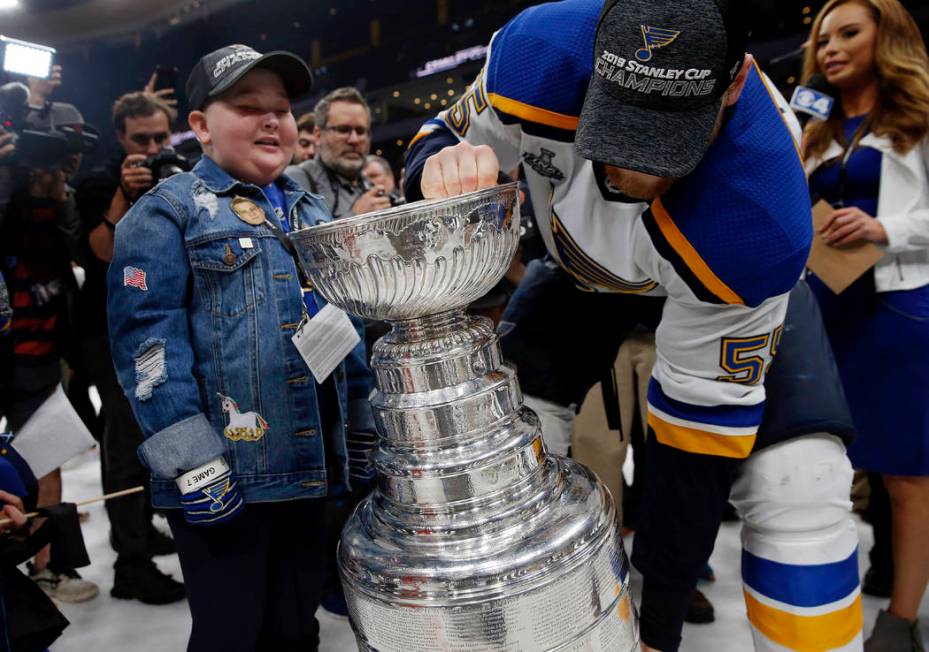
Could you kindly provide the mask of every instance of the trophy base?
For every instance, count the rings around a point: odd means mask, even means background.
[[[490,527],[484,535],[471,533],[463,541],[450,534],[425,533],[426,542],[418,543],[413,535],[404,546],[402,538],[385,539],[376,494],[360,505],[343,533],[339,554],[344,589],[359,649],[375,652],[627,652],[637,649],[638,635],[635,612],[630,593],[627,562],[615,524],[615,510],[610,496],[587,469],[569,460],[549,456],[558,476],[556,497],[533,516],[512,514],[511,528]]]
[[[556,647],[548,647],[543,639],[537,644],[544,647],[536,647],[531,643],[524,646],[518,643],[504,644],[489,643],[478,640],[461,640],[457,643],[443,642],[440,637],[431,634],[424,637],[405,637],[401,639],[392,636],[391,647],[374,647],[356,630],[356,642],[360,652],[389,652],[393,650],[408,650],[412,652],[515,652],[519,651],[560,652],[624,652],[637,650],[638,639],[635,620],[631,615],[634,609],[628,589],[621,594],[594,624],[571,640]],[[458,621],[479,620],[482,615],[459,616]],[[491,604],[488,609],[495,608]]]

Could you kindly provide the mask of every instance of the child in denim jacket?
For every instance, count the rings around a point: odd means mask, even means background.
[[[323,301],[304,288],[283,232],[332,219],[324,204],[282,175],[292,156],[298,132],[289,101],[309,91],[312,81],[305,63],[283,51],[263,55],[237,44],[203,56],[188,78],[187,93],[192,111],[188,119],[206,154],[191,172],[171,176],[143,196],[118,224],[108,282],[110,336],[117,373],[147,439],[138,452],[151,473],[154,506],[171,509],[168,518],[178,549],[193,618],[190,649],[255,650],[316,650],[319,630],[314,615],[319,599],[323,546],[324,496],[334,488],[347,489],[371,479],[367,454],[347,454],[347,432],[374,432],[367,398],[373,384],[360,343],[322,383],[317,383],[290,338]]]

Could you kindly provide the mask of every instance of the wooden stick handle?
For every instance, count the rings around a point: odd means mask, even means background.
[[[78,507],[109,500],[132,494],[138,493],[144,490],[144,486],[140,485],[129,489],[119,491],[89,499],[84,500],[76,503]],[[0,527],[11,524],[12,520],[8,518],[4,518],[0,520]],[[31,512],[24,515],[27,520],[39,516],[39,512]]]
[[[115,492],[101,496],[89,499],[76,503],[76,506],[83,506],[116,498],[141,492],[146,488],[142,485],[140,485],[135,487]]]

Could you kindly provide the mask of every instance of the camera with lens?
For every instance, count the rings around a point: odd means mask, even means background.
[[[398,191],[395,191],[388,193],[382,189],[378,194],[380,196],[387,196],[390,202],[391,207],[394,207],[402,205],[406,203],[405,197],[402,197]]]
[[[0,126],[13,135],[13,142],[16,148],[15,153],[0,160],[0,165],[11,165],[47,169],[57,169],[66,157],[76,154],[92,153],[99,142],[99,131],[84,122],[82,115],[73,105],[55,102],[49,102],[38,108],[28,105],[29,88],[21,82],[11,82],[0,87]]]
[[[402,205],[406,203],[405,198],[396,190],[389,193],[381,189],[377,194],[380,196],[387,196],[390,202],[391,207],[394,207]],[[362,177],[362,186],[365,191],[369,191],[376,186],[366,177]]]
[[[406,199],[397,191],[394,191],[388,195],[390,202],[392,207],[400,206],[406,203]]]
[[[165,147],[155,154],[138,163],[138,167],[144,167],[152,170],[153,180],[156,184],[162,180],[182,172],[189,171],[191,167],[187,158],[175,151],[173,147]]]

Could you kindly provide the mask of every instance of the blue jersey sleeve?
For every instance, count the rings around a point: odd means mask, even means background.
[[[806,178],[796,144],[759,70],[752,70],[743,93],[718,137],[696,170],[654,203],[643,219],[654,245],[701,301],[756,307],[769,298],[789,292],[799,278],[807,260],[812,237],[811,209]]]

